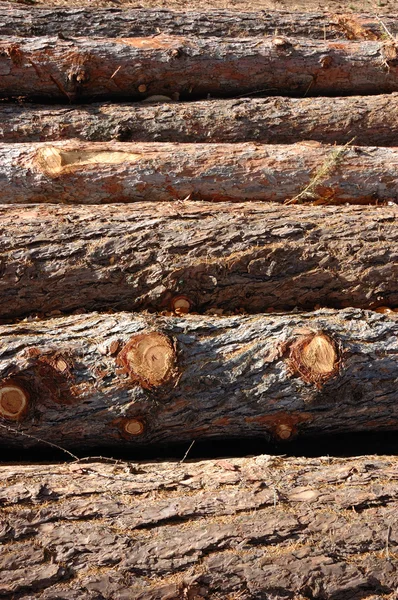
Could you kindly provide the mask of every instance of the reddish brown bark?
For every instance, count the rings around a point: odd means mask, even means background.
[[[317,142],[300,143],[292,145],[131,143],[80,143],[72,141],[47,144],[0,144],[0,175],[2,179],[0,190],[0,201],[5,204],[48,203],[98,204],[143,201],[202,200],[214,202],[225,201],[249,201],[304,202],[314,200],[321,204],[346,202],[355,203],[395,202],[398,197],[398,148],[339,146],[323,146]]]
[[[398,74],[397,51],[392,41],[327,41],[280,37],[222,39],[159,35],[154,37],[102,39],[88,38],[63,39],[55,38],[10,38],[0,42],[0,97],[71,102],[112,98],[141,99],[154,94],[179,95],[183,98],[196,98],[209,96],[231,96],[261,92],[265,95],[279,94],[308,95],[326,94],[331,95],[386,93],[398,90]]]
[[[217,205],[186,202],[174,205],[142,203],[125,206],[0,206],[0,274],[0,317],[7,318],[35,313],[49,313],[54,310],[151,310],[203,311],[210,310],[262,312],[268,309],[287,310],[297,307],[311,310],[317,305],[333,307],[356,306],[361,307],[398,306],[398,214],[396,206],[372,207],[301,207],[254,203]]]
[[[0,140],[7,142],[47,141],[75,138],[87,141],[200,142],[236,143],[251,141],[263,143],[292,143],[302,140],[315,140],[327,143],[345,144],[355,137],[355,144],[364,145],[395,146],[398,138],[398,94],[328,98],[246,98],[231,100],[209,100],[193,102],[175,102],[165,96],[153,96],[152,100],[129,104],[101,104],[87,105],[70,110],[67,106],[0,105]]]

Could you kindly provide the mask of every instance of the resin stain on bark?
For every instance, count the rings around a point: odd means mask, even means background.
[[[129,375],[132,381],[138,383],[141,387],[149,389],[153,387],[159,387],[173,380],[176,374],[176,370],[177,361],[176,352],[173,344],[167,336],[158,332],[151,332],[136,335],[126,344],[117,357],[117,363],[123,366],[125,370]]]

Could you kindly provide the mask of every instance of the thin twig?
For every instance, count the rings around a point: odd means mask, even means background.
[[[40,443],[42,443],[55,448],[67,454],[75,460],[79,460],[79,457],[74,454],[68,450],[56,444],[24,432],[14,428],[8,425],[0,424],[0,427],[8,431],[34,440]]]
[[[377,15],[375,15],[378,20],[382,26],[389,37],[395,42],[396,42],[396,36],[393,35],[389,30],[381,18]]]
[[[188,454],[193,446],[195,442],[195,440],[193,440],[188,449],[181,460],[179,461],[181,465],[184,462],[188,455]]]
[[[311,179],[307,186],[298,194],[293,198],[285,202],[286,205],[291,204],[296,204],[298,200],[313,195],[313,192],[320,182],[321,183],[330,172],[333,167],[337,164],[339,159],[345,152],[348,147],[356,138],[354,137],[344,145],[335,150],[326,158],[324,162]]]

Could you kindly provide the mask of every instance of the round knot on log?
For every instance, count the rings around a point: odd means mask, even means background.
[[[122,365],[130,376],[131,379],[139,384],[144,388],[158,387],[172,380],[176,374],[176,363],[177,361],[176,352],[173,344],[167,336],[158,332],[153,332],[135,335],[124,347],[118,355],[118,363]]]
[[[287,424],[279,424],[276,428],[275,432],[278,437],[282,440],[286,440],[290,438],[292,436],[293,430],[291,426]]]
[[[29,396],[26,390],[21,387],[20,385],[13,382],[8,382],[0,385],[0,415],[6,419],[17,420],[21,419],[28,407],[29,401]]]
[[[173,298],[171,304],[171,309],[177,314],[186,314],[190,312],[191,306],[191,301],[186,296],[180,295]]]
[[[124,423],[124,430],[127,434],[135,436],[140,435],[144,432],[144,425],[142,421],[138,419],[130,419]]]
[[[290,353],[290,367],[292,371],[300,376],[305,382],[315,384],[319,387],[329,379],[338,373],[340,362],[338,348],[336,343],[331,337],[324,333],[320,332],[307,335],[301,338],[292,345]]]

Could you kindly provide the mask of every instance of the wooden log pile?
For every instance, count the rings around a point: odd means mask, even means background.
[[[22,600],[204,600],[314,599],[349,600],[393,598],[398,586],[396,495],[397,460],[393,457],[306,459],[264,456],[180,462],[140,463],[102,458],[85,460],[99,448],[129,452],[201,441],[224,440],[235,447],[244,438],[280,444],[336,434],[398,431],[398,122],[398,16],[288,13],[176,12],[164,9],[34,9],[5,5],[0,24],[0,449],[5,460],[13,460],[22,451],[48,450],[46,465],[0,465],[0,597]],[[74,461],[61,465],[50,461],[54,447]]]

